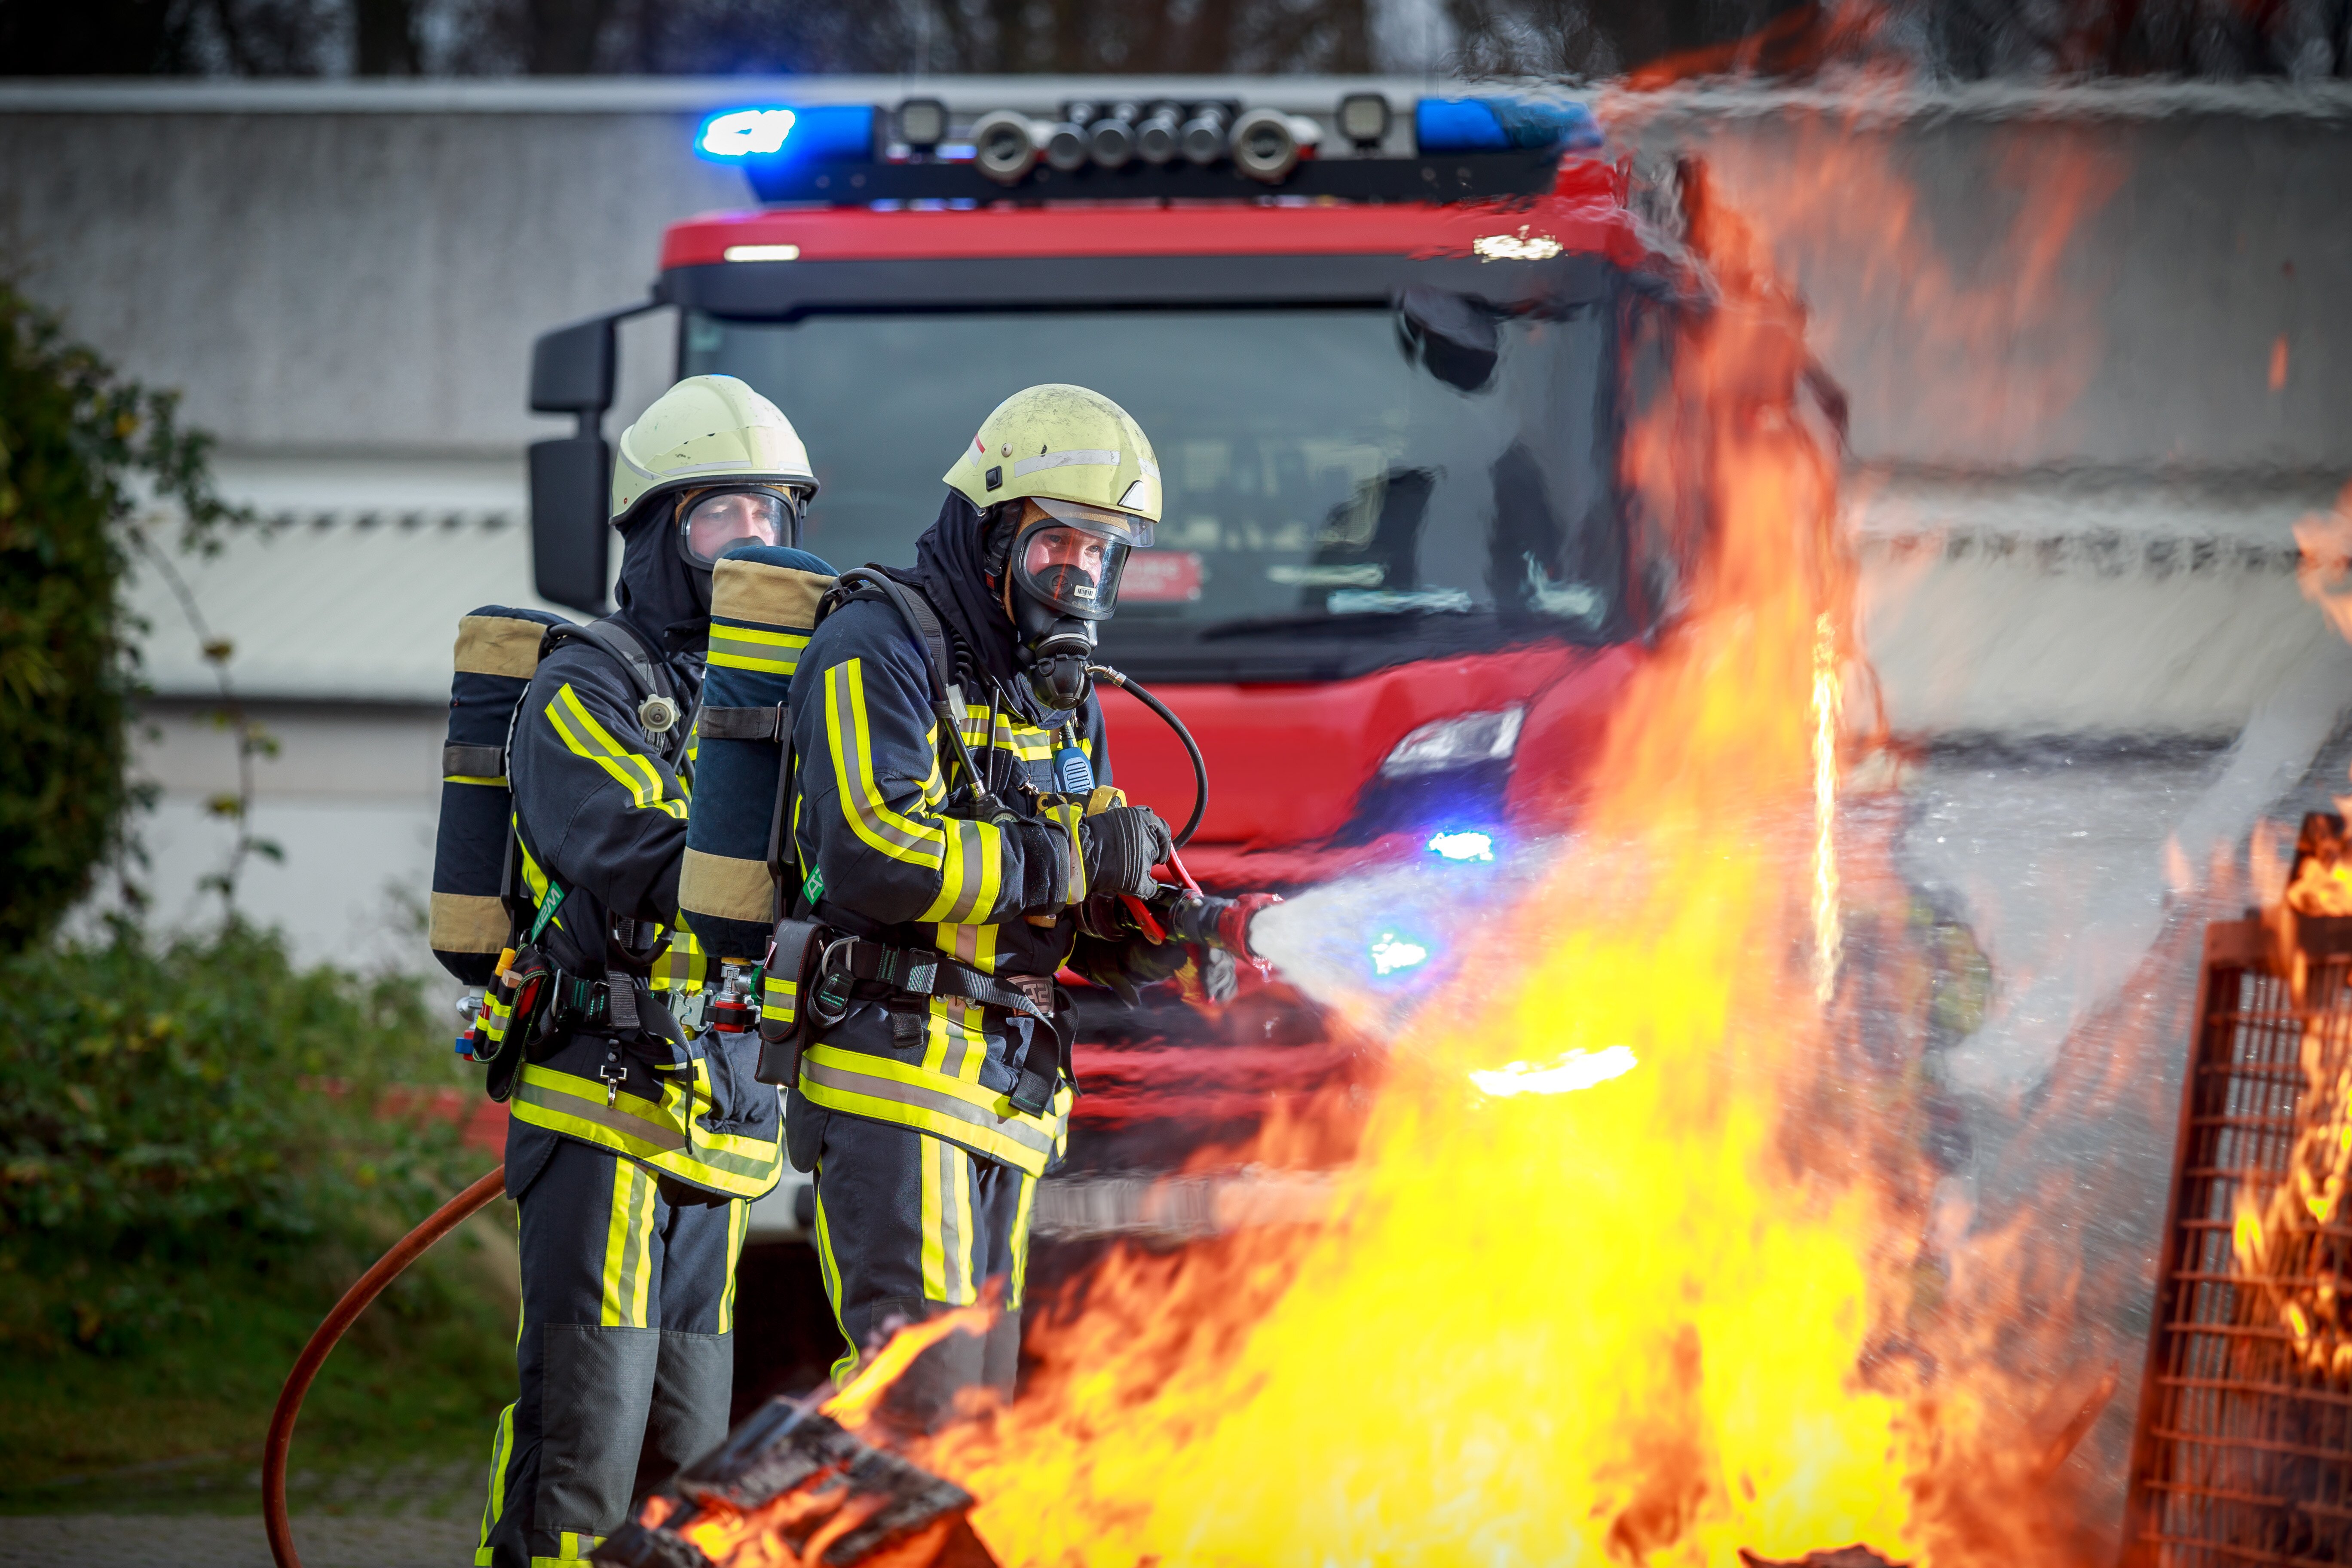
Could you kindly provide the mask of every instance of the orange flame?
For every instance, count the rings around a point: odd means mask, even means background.
[[[848,1384],[819,1406],[819,1411],[852,1431],[864,1427],[890,1389],[926,1350],[956,1331],[984,1337],[998,1314],[1001,1287],[991,1281],[981,1300],[901,1328],[868,1360]]]
[[[1499,929],[1519,940],[1468,958],[1458,981],[1406,1024],[1380,1095],[1320,1223],[1234,1234],[1169,1255],[1117,1252],[1031,1333],[1040,1368],[1022,1399],[947,1431],[915,1456],[980,1499],[972,1522],[1004,1564],[1605,1562],[1726,1564],[1864,1542],[1892,1561],[2025,1565],[2066,1560],[2065,1508],[2051,1477],[2114,1386],[2059,1399],[2004,1384],[1982,1349],[1934,1321],[1922,1284],[2000,1307],[2021,1287],[1996,1258],[1935,1259],[1924,1221],[1926,1180],[1900,1136],[1901,1096],[1841,1034],[1832,1005],[1842,905],[1860,867],[1835,841],[1841,670],[1854,662],[1853,564],[1836,531],[1838,459],[1799,392],[1809,366],[1800,311],[1775,281],[1764,238],[1695,188],[1692,241],[1710,259],[1722,300],[1707,318],[1675,326],[1671,386],[1629,435],[1625,478],[1657,516],[1703,518],[1709,547],[1687,588],[1693,612],[1641,669],[1607,740],[1581,840]],[[1484,1094],[1501,1063],[1592,1063],[1613,1052],[1640,1069],[1580,1075],[1574,1093]]]

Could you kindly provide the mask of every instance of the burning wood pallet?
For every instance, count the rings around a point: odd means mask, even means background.
[[[2352,1563],[2352,1293],[2344,1276],[2352,1250],[2345,1178],[2352,1164],[2347,1091],[2352,1089],[2352,918],[2297,910],[2329,906],[2294,896],[2264,917],[2209,926],[2133,1462],[2125,1551],[2130,1568],[2218,1568]],[[2302,889],[2341,839],[2342,823],[2317,817],[2306,825],[2294,884]]]
[[[866,1443],[832,1419],[788,1398],[776,1398],[747,1417],[720,1447],[643,1500],[636,1519],[598,1546],[591,1560],[608,1568],[997,1568],[967,1521],[971,1494],[889,1452]]]

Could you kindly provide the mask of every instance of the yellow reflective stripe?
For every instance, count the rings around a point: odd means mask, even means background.
[[[927,1300],[953,1302],[948,1274],[947,1202],[944,1191],[941,1152],[950,1146],[936,1139],[919,1134],[917,1139],[919,1178],[919,1258],[922,1294]]]
[[[1000,895],[1004,846],[1002,827],[992,823],[957,820],[949,825],[954,829],[951,855],[956,863],[954,875],[943,878],[942,891],[931,907],[917,917],[922,922],[965,923],[994,908]]]
[[[698,1062],[695,1095],[675,1081],[666,1085],[661,1103],[623,1091],[608,1107],[604,1083],[535,1064],[525,1065],[509,1107],[518,1120],[630,1156],[658,1171],[730,1197],[757,1198],[774,1187],[782,1169],[781,1129],[773,1139],[709,1133],[698,1125],[688,1133],[688,1113],[709,1104],[706,1066]]]
[[[800,655],[809,639],[809,634],[762,630],[714,621],[710,627],[707,662],[711,666],[791,676],[795,672]]]
[[[591,714],[568,681],[544,710],[548,721],[570,751],[598,764],[629,793],[635,808],[660,810],[682,821],[688,814],[685,800],[667,798],[664,782],[650,759],[620,744]]]
[[[738,1264],[748,1231],[750,1204],[748,1200],[737,1199],[730,1201],[730,1230],[724,1286],[719,1308],[718,1333],[731,1333],[733,1327]]]
[[[977,749],[985,744],[1013,755],[1024,762],[1050,760],[1054,753],[1052,731],[1024,723],[1014,725],[1006,710],[999,709],[992,738],[988,737],[986,708],[969,708],[961,728],[968,746]]]
[[[851,830],[867,846],[893,858],[932,869],[940,868],[946,837],[939,827],[923,826],[889,809],[875,783],[863,692],[861,660],[853,658],[826,671],[826,721],[828,742],[838,790]]]
[[[1036,1177],[1024,1173],[1010,1236],[1011,1276],[1003,1306],[1006,1311],[1019,1310],[1024,1299],[1026,1265],[1031,1219],[1037,1183]]]
[[[987,1042],[984,1031],[985,1012],[979,1005],[963,1004],[955,1018],[961,1043],[961,1058],[950,1066],[949,1074],[976,1087],[981,1072],[987,1060]]]
[[[830,1367],[829,1375],[836,1386],[845,1384],[856,1369],[861,1352],[850,1337],[841,1318],[842,1279],[831,1238],[821,1179],[814,1188],[814,1238],[824,1288],[835,1316],[837,1330],[847,1348]]]
[[[509,786],[509,780],[504,776],[493,777],[461,775],[443,775],[444,784],[455,784],[504,788]]]
[[[489,1533],[503,1512],[505,1505],[506,1472],[512,1452],[515,1405],[510,1404],[501,1411],[494,1436],[487,1499],[478,1537],[476,1562],[486,1568],[490,1562]]]
[[[921,1179],[921,1260],[924,1299],[955,1306],[967,1305],[977,1299],[973,1272],[971,1154],[954,1143],[927,1135],[919,1137]]]
[[[1088,893],[1084,855],[1078,834],[1078,825],[1083,816],[1083,807],[1073,801],[1046,805],[1040,814],[1042,817],[1060,826],[1066,836],[1068,873],[1065,902],[1071,907],[1084,902]]]
[[[650,979],[650,988],[656,991],[677,991],[689,993],[702,989],[708,972],[707,956],[694,935],[684,910],[678,911],[669,932],[669,944],[661,960],[656,965]]]
[[[1041,1173],[1061,1136],[1068,1102],[1066,1091],[1057,1095],[1050,1121],[1019,1112],[1003,1095],[884,1057],[818,1044],[803,1056],[799,1092],[819,1107],[909,1128],[953,1142],[974,1152],[1034,1174]]]
[[[655,1183],[650,1176],[627,1161],[615,1161],[601,1287],[600,1324],[605,1327],[642,1328],[650,1326],[649,1294],[653,1272],[651,1252],[656,1218]]]

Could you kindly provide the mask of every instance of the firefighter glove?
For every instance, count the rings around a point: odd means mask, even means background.
[[[1084,977],[1114,992],[1130,1007],[1139,1004],[1140,988],[1174,977],[1190,957],[1186,945],[1173,942],[1155,943],[1140,933],[1130,933],[1119,939],[1108,940],[1082,934],[1075,943],[1069,967]]]
[[[1165,822],[1149,807],[1118,806],[1086,817],[1079,826],[1089,890],[1095,893],[1126,893],[1147,898],[1157,889],[1152,869],[1167,861],[1173,852],[1173,836]]]

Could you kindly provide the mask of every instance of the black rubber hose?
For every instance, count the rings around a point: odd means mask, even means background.
[[[1194,773],[1197,798],[1183,828],[1174,836],[1174,844],[1180,849],[1190,841],[1204,816],[1209,789],[1204,759],[1195,741],[1181,720],[1150,691],[1108,665],[1095,664],[1088,667],[1089,672],[1130,693],[1150,709],[1175,732],[1188,753]]]

